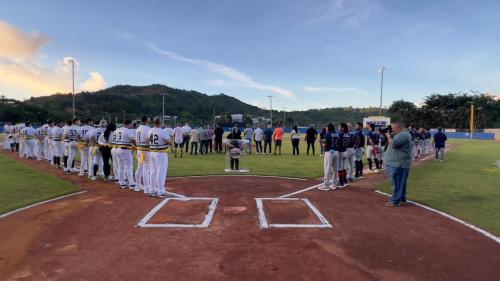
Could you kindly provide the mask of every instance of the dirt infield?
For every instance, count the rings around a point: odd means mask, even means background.
[[[0,220],[0,279],[5,280],[497,280],[500,275],[500,245],[457,223],[413,205],[397,208],[383,207],[387,198],[373,192],[373,184],[384,179],[385,175],[373,175],[364,180],[353,184],[346,190],[326,192],[311,190],[291,197],[306,198],[331,224],[332,228],[261,228],[257,206],[255,198],[273,198],[314,185],[319,182],[263,177],[204,177],[172,179],[168,183],[169,190],[190,197],[210,198],[206,200],[170,200],[151,217],[148,224],[200,224],[206,216],[213,197],[219,199],[208,227],[135,227],[163,199],[149,198],[129,190],[120,190],[116,184],[89,181],[75,175],[66,175],[45,163],[20,160],[78,185],[89,192],[32,208]],[[302,200],[264,201],[263,208],[266,218],[270,224],[318,224],[318,217]]]

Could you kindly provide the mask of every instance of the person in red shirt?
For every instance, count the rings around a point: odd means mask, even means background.
[[[275,149],[274,154],[275,156],[277,153],[277,151],[279,151],[279,155],[281,155],[281,151],[283,135],[284,132],[283,131],[281,121],[278,125],[278,127],[274,130],[273,137],[275,145]]]

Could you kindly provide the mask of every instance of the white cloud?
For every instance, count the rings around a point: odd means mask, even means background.
[[[48,40],[46,36],[36,32],[27,33],[14,26],[0,20],[0,89],[5,96],[19,99],[56,93],[58,92],[63,93],[71,91],[71,70],[67,62],[68,57],[57,61],[53,67],[42,66],[41,61],[45,56],[40,55],[40,51],[43,46]],[[78,81],[80,77],[77,71],[75,75],[77,89],[83,87],[88,90],[101,89],[106,85],[105,81],[101,74],[94,72],[90,73],[90,79],[86,81],[79,88]]]
[[[222,79],[216,79],[214,80],[207,80],[207,83],[213,86],[220,87],[224,86],[228,83],[224,80]]]
[[[343,94],[350,94],[367,95],[367,92],[361,89],[353,88],[337,88],[333,87],[313,86],[306,86],[302,87],[304,91],[315,93],[322,93]]]
[[[82,84],[82,90],[89,91],[97,91],[106,88],[106,82],[102,75],[98,72],[91,72],[90,74],[89,72],[90,78]]]
[[[285,88],[278,86],[274,85],[262,84],[255,81],[248,75],[242,72],[228,66],[210,61],[188,58],[173,52],[167,51],[161,49],[156,45],[152,43],[148,42],[143,43],[151,50],[156,53],[167,57],[170,59],[198,66],[203,67],[209,70],[225,77],[231,80],[242,84],[247,87],[273,93],[278,94],[284,97],[291,98],[295,96],[293,92]]]

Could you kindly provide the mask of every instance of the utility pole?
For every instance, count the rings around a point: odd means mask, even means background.
[[[72,67],[72,106],[73,120],[76,116],[75,99],[75,64],[77,64],[77,60],[71,57],[66,57],[64,60],[65,63],[70,63]]]
[[[474,129],[474,104],[471,104],[470,107],[470,139],[474,138],[473,137]]]
[[[385,67],[382,67],[378,69],[378,73],[379,72],[381,73],[381,77],[380,94],[380,101],[379,112],[379,116],[382,116],[382,105],[383,89],[384,73]]]
[[[273,123],[272,116],[272,98],[276,97],[273,95],[269,95],[271,96],[266,96],[269,97],[270,101],[270,123],[272,127],[272,121]]]

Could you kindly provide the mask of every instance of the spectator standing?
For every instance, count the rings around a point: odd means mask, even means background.
[[[445,144],[447,140],[447,136],[442,132],[442,128],[438,128],[438,132],[434,134],[434,140],[433,140],[435,147],[435,156],[436,160],[444,161],[444,154]]]
[[[183,137],[183,145],[185,148],[185,152],[188,153],[189,148],[190,136],[191,130],[192,130],[188,123],[184,123],[186,124],[182,127]]]
[[[293,155],[299,155],[300,134],[300,133],[297,126],[295,124],[291,132],[291,139],[293,151]]]
[[[386,153],[385,163],[390,179],[391,177],[393,188],[393,194],[386,206],[392,207],[397,206],[407,201],[406,194],[407,182],[412,160],[412,136],[403,128],[399,122],[395,122],[391,124],[393,133],[387,135],[388,147]]]
[[[215,149],[217,153],[221,153],[223,151],[222,148],[222,142],[224,131],[224,130],[221,125],[222,124],[218,124],[216,128],[214,129],[215,141]]]
[[[264,135],[264,131],[260,128],[260,125],[257,125],[257,127],[254,131],[254,138],[256,149],[256,154],[263,153],[262,146],[262,140]]]
[[[200,148],[199,150],[201,155],[207,154],[207,150],[208,138],[206,133],[206,129],[202,126],[197,130],[199,130],[200,140]],[[205,149],[205,153],[204,152]]]
[[[282,142],[283,136],[283,131],[281,121],[278,125],[278,127],[274,130],[273,137],[275,145],[275,149],[274,154],[275,156],[277,154],[277,150],[279,150],[279,155],[281,155]]]
[[[196,156],[198,153],[198,145],[200,141],[200,134],[198,130],[199,129],[193,128],[190,133],[191,150],[190,153],[192,156],[193,152]]]
[[[252,152],[252,144],[253,134],[254,134],[253,130],[249,124],[247,124],[245,130],[244,129],[244,134],[245,140],[249,141],[248,142],[246,151],[247,149],[248,154],[251,154]]]
[[[266,154],[267,152],[267,148],[269,148],[268,153],[269,154],[271,154],[272,146],[272,139],[273,133],[272,126],[270,125],[268,125],[266,129],[264,131],[264,152],[262,153]]]
[[[213,151],[213,145],[214,133],[214,129],[210,127],[212,126],[207,126],[206,134],[207,136],[207,146],[210,153],[214,152]]]
[[[311,124],[309,128],[307,129],[306,134],[305,140],[307,143],[307,155],[309,155],[310,147],[312,150],[312,155],[315,155],[315,142],[317,138],[318,134],[318,133],[314,127],[315,126]]]
[[[180,149],[180,156],[182,159],[183,155],[183,150],[184,152],[183,146],[185,142],[184,139],[184,135],[183,130],[180,123],[179,122],[173,132],[174,140],[174,157],[177,158],[177,152],[179,147]]]

